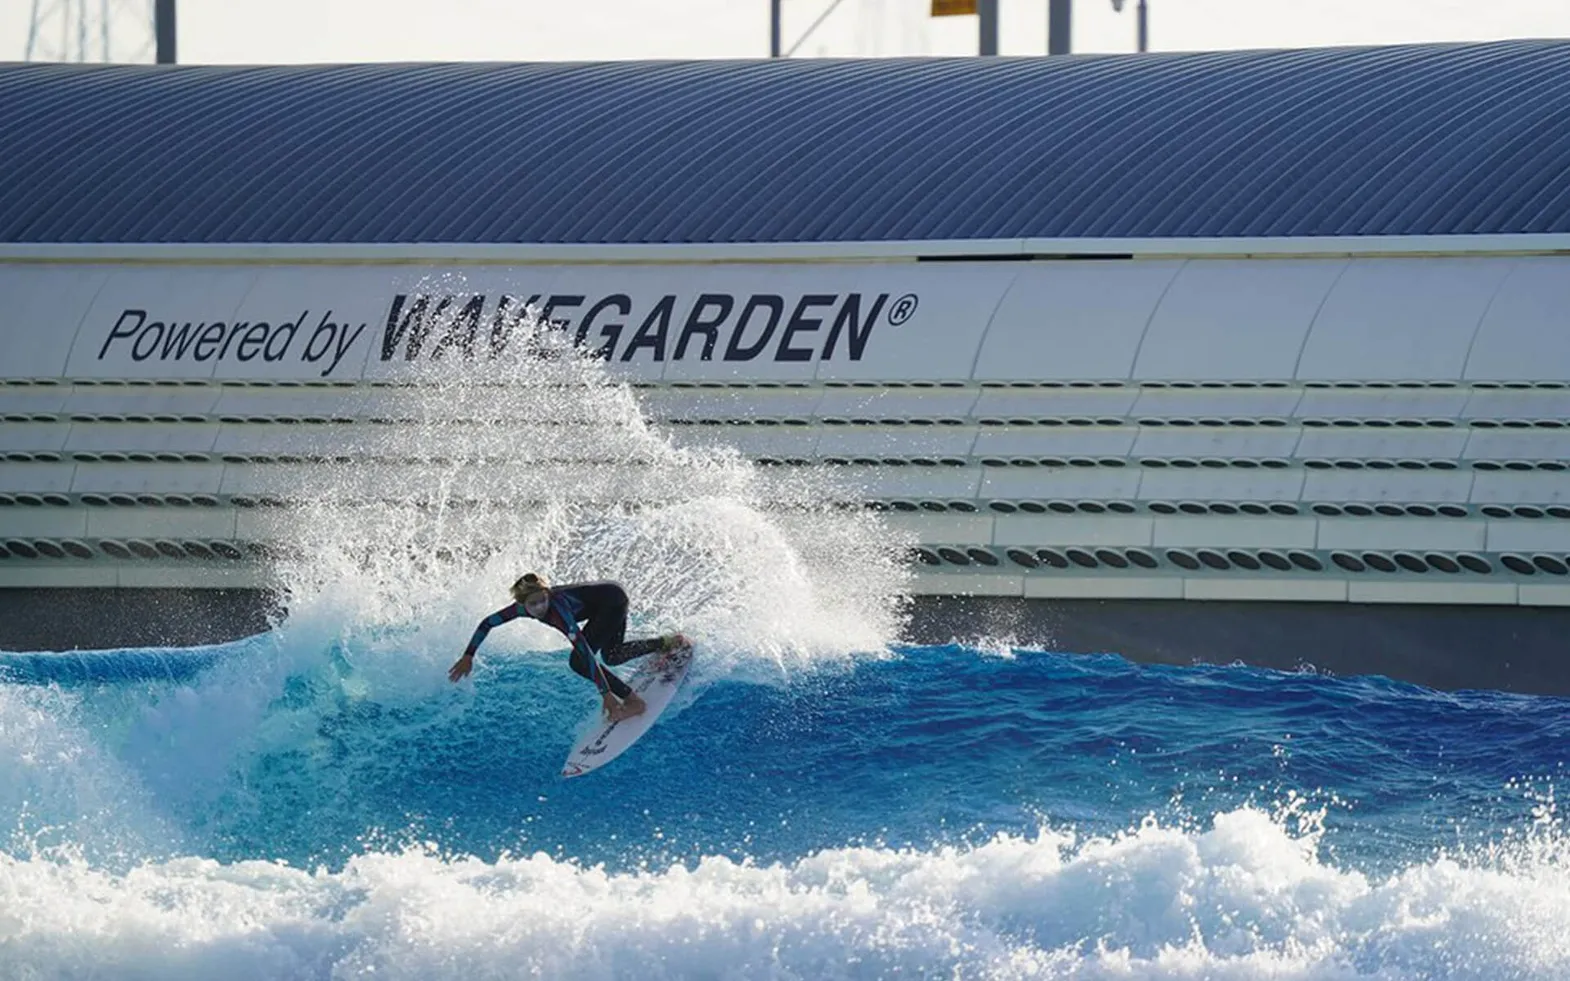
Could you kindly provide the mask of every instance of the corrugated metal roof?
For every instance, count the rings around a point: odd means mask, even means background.
[[[1104,237],[1265,237],[1570,232],[1570,41],[1133,56],[911,60],[199,67],[20,65],[0,66],[0,242],[105,242],[218,243],[709,243]]]

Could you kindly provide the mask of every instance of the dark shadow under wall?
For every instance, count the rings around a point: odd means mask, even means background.
[[[984,638],[1074,653],[1116,653],[1136,662],[1188,665],[1241,663],[1287,671],[1308,668],[1340,676],[1375,674],[1443,690],[1472,688],[1570,696],[1570,608],[1557,608],[1152,600],[1029,600],[955,597],[929,599],[916,603],[908,633],[912,642],[925,644]]]
[[[257,590],[126,589],[108,588],[9,588],[0,590],[0,649],[11,651],[48,651],[151,647],[183,647],[225,642],[260,633],[270,628],[270,618],[281,613],[275,593]]]
[[[1460,607],[1154,600],[1033,600],[956,597],[917,597],[905,639],[920,644],[999,642],[1077,653],[1116,653],[1138,663],[1242,663],[1282,670],[1314,669],[1341,676],[1377,674],[1442,690],[1474,688],[1570,696],[1570,608]],[[0,589],[0,651],[48,651],[191,646],[230,641],[267,630],[280,611],[277,594],[254,590],[104,589]]]

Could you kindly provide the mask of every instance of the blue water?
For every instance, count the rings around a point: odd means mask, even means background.
[[[650,735],[605,770],[573,781],[557,776],[574,735],[597,701],[560,652],[496,644],[470,682],[447,684],[448,650],[347,632],[318,643],[286,629],[215,649],[0,655],[0,976],[34,978],[920,977],[1009,978],[1562,978],[1570,975],[1570,843],[1555,796],[1570,758],[1570,701],[1486,692],[1440,693],[1379,678],[1338,678],[1231,667],[1141,667],[1114,656],[957,646],[896,648],[790,663],[702,646],[688,685]]]

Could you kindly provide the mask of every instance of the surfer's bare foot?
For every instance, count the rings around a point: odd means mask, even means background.
[[[646,709],[646,703],[636,694],[630,694],[621,704],[612,709],[609,714],[611,722],[619,722],[643,714]]]

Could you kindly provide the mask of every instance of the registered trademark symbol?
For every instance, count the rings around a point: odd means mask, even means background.
[[[918,297],[914,294],[908,293],[898,298],[892,305],[887,316],[888,322],[894,326],[899,326],[909,320],[917,310],[919,303]]]

